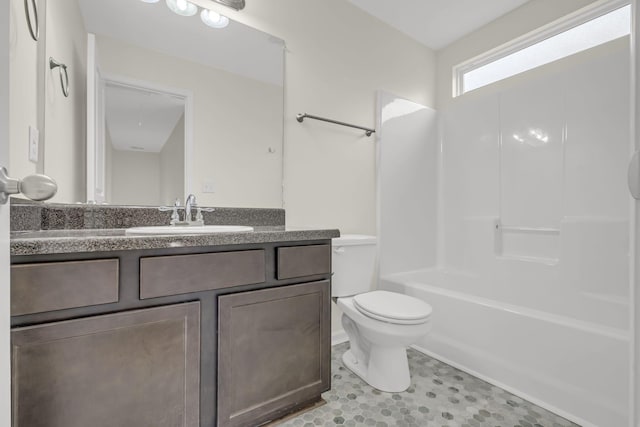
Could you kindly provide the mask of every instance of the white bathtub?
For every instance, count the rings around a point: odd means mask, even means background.
[[[587,295],[575,305],[583,310],[568,310],[573,316],[559,315],[552,303],[542,311],[537,304],[515,303],[505,298],[488,298],[476,295],[473,290],[485,288],[474,277],[434,270],[420,270],[381,278],[380,288],[400,292],[423,299],[433,307],[433,329],[427,338],[416,345],[416,349],[494,384],[584,426],[619,427],[627,426],[629,347],[629,335],[626,329],[620,327],[619,314],[620,308],[619,301],[594,298]]]

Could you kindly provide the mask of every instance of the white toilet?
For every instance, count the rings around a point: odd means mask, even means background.
[[[332,240],[333,251],[332,262],[333,267],[332,288],[332,296],[337,297],[337,304],[343,312],[342,323],[350,342],[350,349],[343,356],[344,365],[374,388],[387,392],[402,392],[410,386],[410,376],[406,351],[407,346],[416,342],[430,331],[431,306],[423,301],[403,294],[385,291],[369,291],[375,272],[376,238],[372,236],[356,235],[344,235]]]

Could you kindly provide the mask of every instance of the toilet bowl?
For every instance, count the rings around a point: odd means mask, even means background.
[[[370,236],[346,235],[333,240],[333,272],[332,295],[337,298],[337,304],[343,312],[342,323],[349,340],[350,348],[342,357],[345,366],[374,388],[387,392],[402,392],[410,386],[410,375],[406,351],[406,347],[416,342],[429,332],[431,325],[430,321],[432,309],[424,301],[399,293],[385,291],[370,291],[375,265],[375,238]]]

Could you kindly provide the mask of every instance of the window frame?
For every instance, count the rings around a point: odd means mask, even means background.
[[[452,69],[452,97],[455,98],[469,92],[464,90],[464,75],[469,72],[515,53],[592,20],[630,4],[630,0],[600,0],[582,8],[512,40],[456,65]],[[484,87],[484,86],[470,90],[472,91]],[[493,83],[504,80],[500,79]]]

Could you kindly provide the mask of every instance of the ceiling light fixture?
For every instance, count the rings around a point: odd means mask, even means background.
[[[244,9],[245,5],[245,0],[212,0],[220,4],[231,8],[237,11]]]
[[[202,9],[200,16],[203,23],[210,27],[219,29],[224,28],[229,24],[229,19],[225,16],[218,13],[212,10],[206,9]]]
[[[198,11],[198,7],[192,3],[186,0],[166,0],[166,3],[169,9],[175,13],[182,16],[191,16],[195,15]]]
[[[229,23],[229,18],[213,10],[207,8],[203,8],[200,14],[202,22],[209,27],[219,29],[227,27]],[[198,13],[199,7],[187,0],[165,0],[168,8],[173,12],[181,16],[192,16]],[[243,9],[245,5],[244,0],[213,0],[214,2],[239,10]],[[156,3],[160,0],[140,0],[146,3]]]

